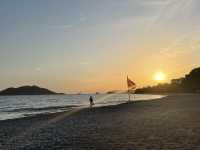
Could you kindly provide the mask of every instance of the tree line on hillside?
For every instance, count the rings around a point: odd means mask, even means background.
[[[144,94],[161,93],[200,93],[200,67],[194,69],[188,74],[181,78],[177,79],[173,79],[172,78],[171,83],[167,83],[159,84],[155,86],[150,86],[142,88],[136,89],[135,93],[142,94],[146,93]]]

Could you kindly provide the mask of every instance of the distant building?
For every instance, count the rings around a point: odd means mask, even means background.
[[[179,78],[177,79],[172,79],[171,82],[173,84],[181,84],[183,82],[184,78]]]
[[[94,94],[98,95],[101,93],[97,92]]]
[[[113,90],[114,91],[108,91],[107,94],[115,94],[117,92]]]

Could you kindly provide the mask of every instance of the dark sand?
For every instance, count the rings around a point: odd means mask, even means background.
[[[74,149],[83,150],[88,149],[109,150],[113,149],[122,150],[126,149],[127,150],[200,150],[200,95],[174,95],[158,100],[151,101],[137,102],[115,106],[90,109],[85,109],[53,114],[44,115],[40,115],[33,117],[29,117],[21,119],[17,119],[4,121],[0,121],[0,150],[29,150],[54,149],[59,150],[64,149],[69,150]]]

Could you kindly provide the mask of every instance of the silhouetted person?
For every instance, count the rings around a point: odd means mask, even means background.
[[[91,109],[94,104],[94,101],[92,96],[90,96],[89,99],[90,105],[90,107]]]

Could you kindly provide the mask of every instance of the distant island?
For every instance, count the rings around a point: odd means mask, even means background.
[[[10,87],[12,88],[8,88],[4,90],[0,91],[0,95],[4,96],[9,95],[53,95],[64,94],[62,93],[57,93],[53,91],[43,88],[36,86],[22,86],[17,88]]]
[[[200,67],[194,69],[188,74],[183,77],[177,79],[173,79],[172,78],[171,83],[167,83],[159,84],[155,86],[149,86],[137,89],[135,92],[135,93],[140,94],[156,94],[173,93],[200,93]]]
[[[107,94],[115,94],[117,92],[114,90],[113,91],[109,91],[105,93]]]

